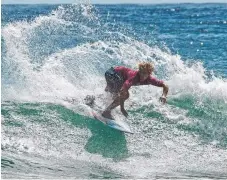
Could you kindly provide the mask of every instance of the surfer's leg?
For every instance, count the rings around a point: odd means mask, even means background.
[[[116,94],[116,95],[113,102],[106,108],[102,114],[102,116],[108,118],[113,119],[112,114],[111,116],[111,111],[115,108],[120,105],[120,99],[119,95]],[[125,100],[129,98],[129,94],[128,92],[127,96],[125,96],[123,100],[125,101]]]
[[[120,105],[120,101],[112,101],[114,102],[110,104],[105,110],[102,114],[103,117],[111,119],[114,119],[111,114],[111,110],[115,108]]]

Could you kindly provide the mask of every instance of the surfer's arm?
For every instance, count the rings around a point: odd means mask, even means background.
[[[163,82],[163,85],[162,83],[163,91],[162,95],[159,100],[164,103],[166,103],[166,98],[168,93],[169,87],[165,84]]]
[[[128,91],[129,89],[132,85],[132,80],[126,80],[123,85],[119,93],[119,99],[121,111],[126,118],[128,115],[127,111],[125,110],[124,105],[125,100],[129,98],[129,91]]]
[[[167,85],[163,83],[162,85],[163,89],[163,91],[162,96],[166,98],[168,93],[169,88],[168,85]]]
[[[121,90],[119,94],[119,95],[118,99],[119,97],[121,111],[123,114],[123,115],[127,117],[128,115],[127,111],[125,110],[124,105],[125,100],[129,98],[129,94],[128,90],[122,89]]]
[[[147,82],[149,84],[151,84],[158,87],[162,87],[163,88],[163,92],[162,95],[159,100],[164,103],[166,103],[166,99],[169,89],[169,87],[161,80],[159,80],[155,78],[150,76]]]

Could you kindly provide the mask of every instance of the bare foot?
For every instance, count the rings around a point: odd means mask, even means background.
[[[102,115],[104,118],[113,119],[114,121],[114,118],[112,116],[110,111],[104,111],[102,114]]]

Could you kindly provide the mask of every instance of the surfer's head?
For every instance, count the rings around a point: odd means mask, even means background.
[[[138,67],[139,65],[139,68],[140,80],[143,81],[147,79],[154,69],[154,67],[152,63],[146,62],[141,62],[143,63],[139,63]]]

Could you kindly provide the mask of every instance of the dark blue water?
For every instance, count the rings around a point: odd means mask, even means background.
[[[227,4],[179,4],[167,5],[96,5],[95,9],[102,24],[106,24],[110,23],[111,29],[117,28],[118,30],[122,28],[125,33],[133,35],[133,37],[141,40],[150,45],[158,44],[159,45],[165,45],[170,49],[172,53],[181,55],[183,59],[190,59],[202,61],[207,69],[215,71],[219,76],[226,77],[227,71],[226,60],[227,44],[226,36],[227,30],[227,16],[226,12],[227,8]],[[18,21],[31,21],[38,16],[43,15],[48,15],[60,5],[2,5],[2,24]],[[68,48],[76,44],[74,40],[78,37],[71,37],[70,41],[61,48]],[[67,7],[68,5],[63,6]]]
[[[2,142],[2,178],[121,178],[128,178],[132,179],[143,178],[189,178],[193,179],[204,178],[227,178],[227,94],[227,4],[188,4],[136,5],[94,5],[84,3],[69,5],[2,5],[2,52],[1,56],[2,60],[1,68],[2,78]],[[154,76],[164,80],[170,88],[166,106],[158,102],[162,90],[153,86],[134,87],[130,89],[130,96],[125,105],[130,117],[126,120],[134,131],[134,135],[123,134],[111,129],[96,121],[91,117],[89,108],[85,105],[83,100],[86,95],[91,94],[96,96],[96,103],[104,109],[110,101],[109,95],[104,92],[105,84],[104,73],[110,66],[123,65],[137,69],[137,64],[142,61],[148,61],[153,63],[155,67]],[[122,118],[119,108],[112,113],[115,117]]]

